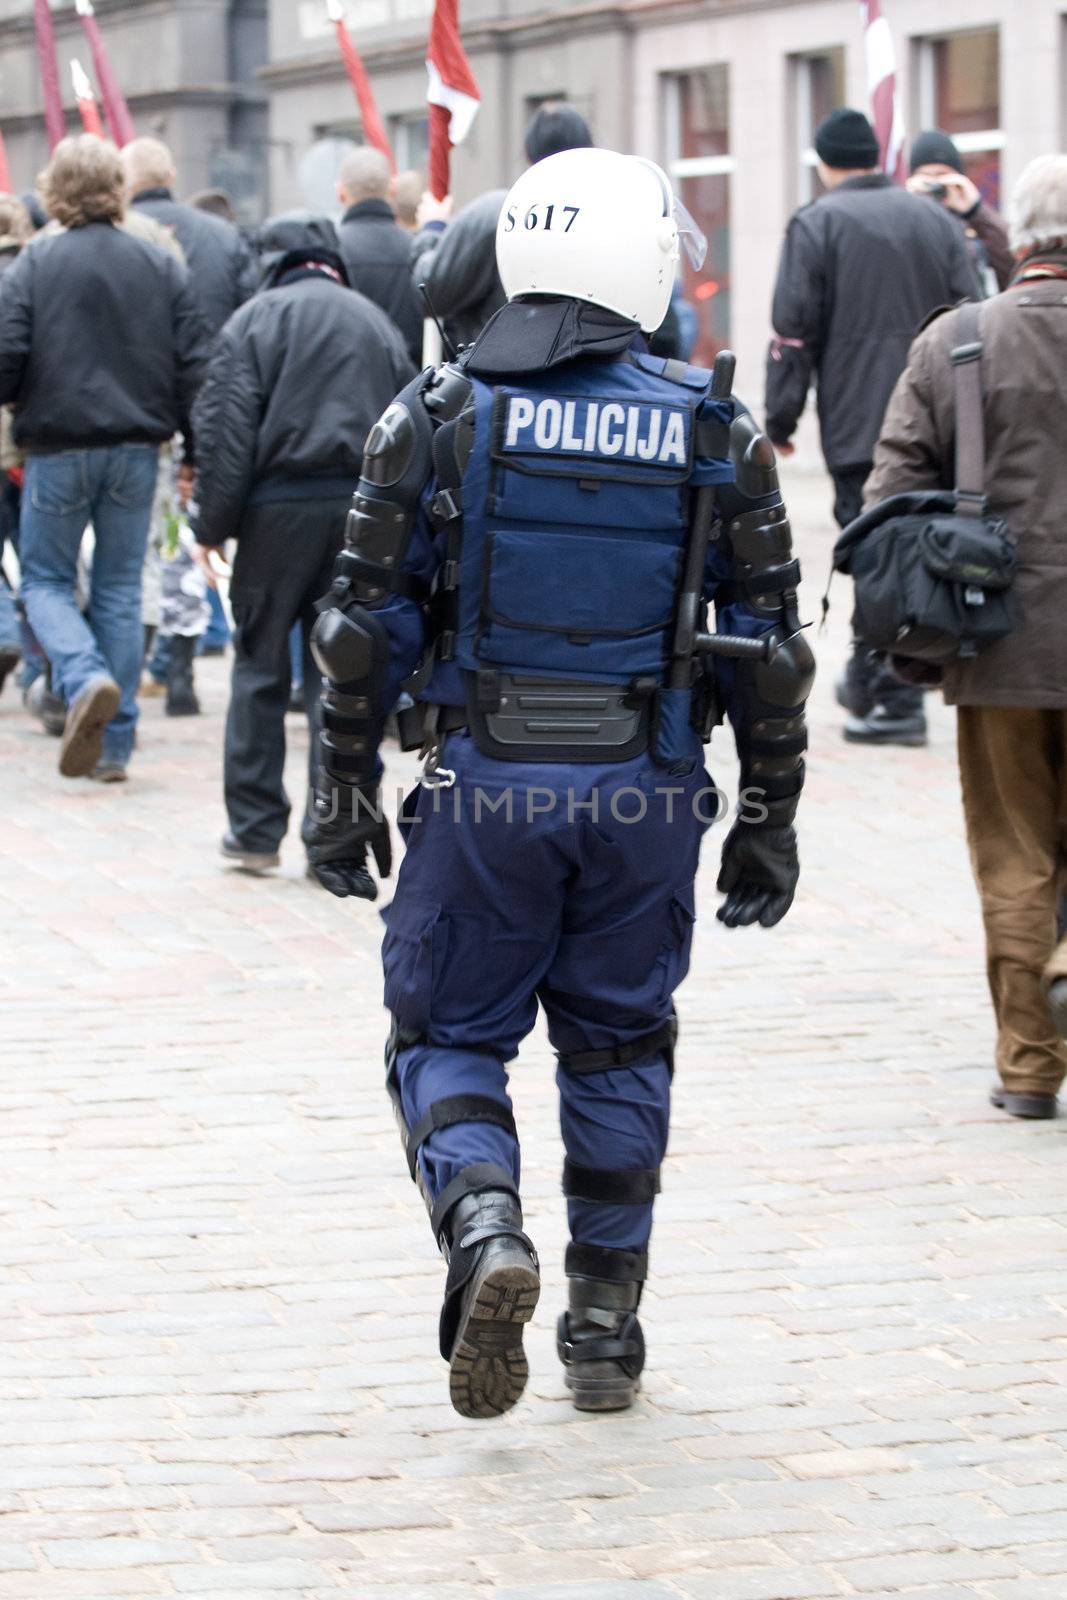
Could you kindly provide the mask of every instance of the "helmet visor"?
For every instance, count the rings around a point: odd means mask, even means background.
[[[692,269],[697,272],[703,267],[708,253],[708,239],[682,201],[676,195],[673,200],[673,213],[679,236],[679,243]]]

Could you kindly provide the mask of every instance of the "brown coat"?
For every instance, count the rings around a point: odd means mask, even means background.
[[[1015,631],[971,661],[953,664],[945,670],[944,695],[949,704],[1067,708],[1067,277],[1021,282],[983,305],[981,315],[986,456],[985,487],[990,509],[1005,518],[1018,543],[1019,567],[1015,585],[1019,620]],[[917,338],[887,410],[871,474],[865,486],[865,507],[897,492],[954,485],[954,387],[949,353],[955,343],[954,314],[942,315]],[[1067,257],[1050,259],[1067,271]]]

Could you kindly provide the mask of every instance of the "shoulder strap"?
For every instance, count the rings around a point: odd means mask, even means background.
[[[968,301],[956,311],[954,331],[956,342],[951,351],[955,395],[956,481],[957,510],[965,514],[980,516],[985,509],[985,450],[982,375],[981,368],[983,349],[980,333],[980,304]]]

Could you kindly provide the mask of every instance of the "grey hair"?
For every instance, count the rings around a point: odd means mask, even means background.
[[[388,159],[374,147],[364,146],[350,152],[343,158],[338,175],[338,182],[349,197],[349,203],[371,198],[387,198],[392,176]]]
[[[1030,254],[1037,250],[1067,245],[1067,155],[1049,154],[1033,159],[1023,171],[1012,193],[1010,211],[1010,242],[1015,253]]]

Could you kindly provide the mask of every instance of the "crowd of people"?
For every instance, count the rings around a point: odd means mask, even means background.
[[[170,716],[196,715],[195,656],[233,641],[233,677],[223,753],[227,863],[258,873],[276,867],[291,808],[283,783],[286,714],[296,701],[318,731],[323,685],[309,642],[318,604],[332,588],[368,435],[422,365],[425,316],[440,318],[446,342],[469,348],[507,301],[494,246],[506,190],[485,193],[457,212],[424,194],[417,173],[395,177],[377,150],[353,149],[338,170],[336,219],[296,212],[273,218],[248,238],[219,190],[178,201],[173,156],[157,139],[138,138],[121,150],[87,134],[61,142],[33,194],[0,196],[0,547],[17,555],[0,576],[0,687],[13,673],[28,710],[56,739],[63,776],[123,782],[135,750],[139,695],[164,694]],[[944,694],[957,707],[965,814],[988,936],[990,981],[998,1023],[999,1104],[1024,1115],[1052,1115],[1067,1063],[1067,957],[1057,946],[1056,917],[1067,794],[1066,664],[1059,627],[1062,354],[1067,340],[1067,158],[1050,157],[1022,175],[1010,226],[979,194],[951,137],[932,129],[913,140],[906,186],[885,177],[869,119],[847,108],[830,113],[815,135],[820,195],[789,221],[775,287],[765,396],[767,433],[779,455],[789,455],[812,388],[840,526],[895,492],[954,482],[953,323],[942,310],[980,301],[990,503],[1001,508],[1021,551],[1018,627],[1009,640],[944,675]],[[850,743],[925,744],[924,683],[858,637],[837,690]],[[595,146],[592,130],[573,106],[546,105],[526,131],[527,162]],[[645,347],[684,365],[693,343],[692,314],[675,283],[666,314]],[[215,587],[222,550],[230,550],[232,635]],[[314,793],[319,746],[312,737],[309,793]],[[304,808],[303,840],[312,840],[315,822]]]

